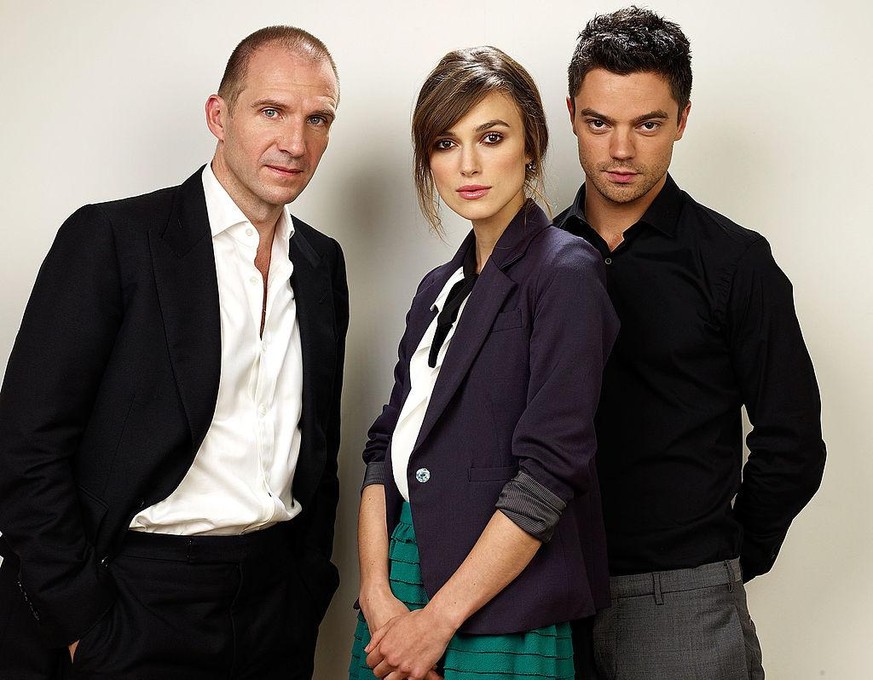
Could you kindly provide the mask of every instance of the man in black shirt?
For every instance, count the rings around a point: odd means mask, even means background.
[[[764,677],[758,640],[747,609],[743,582],[769,571],[791,522],[819,487],[825,459],[818,388],[794,310],[791,284],[773,260],[767,240],[692,200],[667,174],[674,142],[682,138],[690,109],[691,72],[689,43],[679,27],[649,11],[633,7],[593,18],[581,34],[569,68],[569,111],[586,180],[572,205],[555,219],[558,225],[589,240],[605,258],[610,295],[623,326],[606,369],[598,420],[598,462],[610,556],[612,607],[598,614],[593,624],[594,653],[599,677],[729,680]],[[754,429],[746,440],[751,454],[743,467],[741,408],[744,404]],[[585,625],[579,625],[577,645],[584,646]]]

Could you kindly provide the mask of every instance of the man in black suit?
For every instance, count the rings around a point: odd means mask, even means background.
[[[335,241],[293,217],[286,208],[308,184],[325,149],[339,96],[335,65],[323,42],[298,28],[270,27],[248,36],[231,55],[219,91],[206,102],[207,125],[218,141],[213,160],[181,185],[143,196],[81,208],[62,227],[40,271],[6,370],[0,407],[0,678],[310,678],[317,629],[339,580],[330,559],[338,488],[336,469],[344,343],[348,323],[347,290],[342,251]]]

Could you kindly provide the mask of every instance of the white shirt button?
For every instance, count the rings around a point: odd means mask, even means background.
[[[254,234],[254,230],[251,228],[247,228],[245,232],[247,236],[251,236]]]
[[[266,405],[262,404],[258,406],[258,414],[262,417],[266,415],[267,413],[267,409]]]
[[[429,481],[431,475],[429,470],[426,468],[421,468],[416,471],[415,476],[417,481],[421,483],[425,483]]]
[[[251,276],[249,279],[250,283],[255,284],[259,283],[258,282],[258,277],[256,276]]]

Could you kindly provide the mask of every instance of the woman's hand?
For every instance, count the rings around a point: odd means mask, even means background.
[[[367,653],[367,664],[378,678],[420,680],[440,680],[439,676],[434,669],[457,628],[435,614],[427,606],[424,609],[407,612],[391,619],[384,625],[376,629],[369,644],[365,649]]]
[[[374,592],[362,590],[358,600],[371,635],[384,626],[393,618],[409,613],[408,609],[400,600],[395,597],[386,583],[386,587],[381,588]]]

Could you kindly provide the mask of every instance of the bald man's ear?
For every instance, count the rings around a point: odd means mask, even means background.
[[[216,94],[212,94],[207,100],[205,107],[206,120],[208,128],[219,141],[224,141],[226,120],[229,114],[229,107],[223,98]]]

